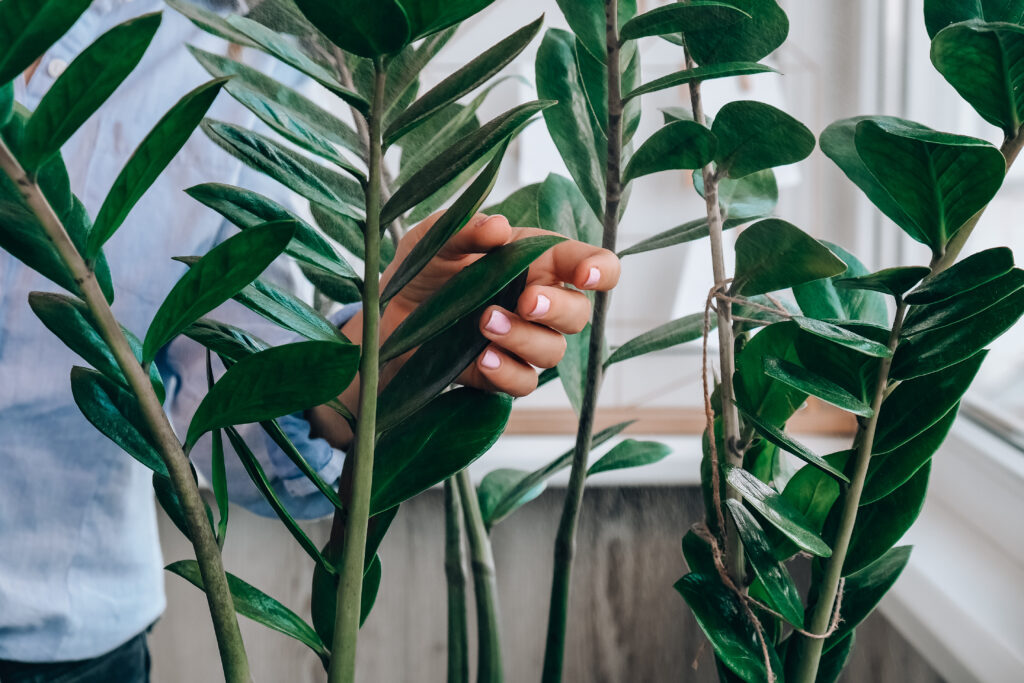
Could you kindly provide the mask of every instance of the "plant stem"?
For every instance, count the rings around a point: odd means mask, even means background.
[[[817,599],[808,628],[809,632],[816,634],[825,634],[829,627],[849,545],[853,532],[870,460],[880,411],[885,396],[892,360],[891,356],[881,360],[878,368],[874,394],[871,405],[873,412],[866,424],[859,429],[856,437],[857,449],[851,481],[844,497],[831,557],[827,561]],[[825,639],[801,636],[797,673],[792,683],[815,683]],[[907,306],[904,302],[899,301],[893,326],[887,344],[890,351],[894,352],[898,343]]]
[[[561,682],[563,672],[571,577],[576,542],[575,538],[585,482],[598,395],[603,375],[602,351],[610,296],[609,292],[596,292],[589,341],[586,377],[569,482],[554,548],[554,566],[546,645],[542,677],[543,683]],[[621,171],[623,102],[621,98],[620,49],[617,22],[618,0],[605,0],[607,81],[608,85],[607,158],[602,247],[614,252],[616,248],[619,214],[622,191]]]
[[[5,143],[0,139],[0,167],[11,179],[38,220],[77,284],[103,339],[111,351],[137,399],[148,427],[163,460],[185,515],[211,614],[226,681],[230,683],[248,683],[250,679],[248,663],[225,573],[221,561],[220,549],[211,526],[187,457],[171,426],[146,372],[134,354],[93,273],[74,245],[63,225],[39,187],[26,173]]]
[[[374,94],[368,123],[370,135],[368,182],[366,189],[365,266],[363,301],[363,323],[360,367],[359,416],[350,455],[353,459],[351,498],[346,520],[338,589],[329,683],[353,683],[355,679],[355,661],[360,612],[376,431],[376,414],[379,372],[379,351],[380,295],[379,286],[381,175],[382,163],[381,128],[386,74],[381,59],[374,60],[375,72]]]
[[[734,467],[743,467],[743,454],[739,451],[741,440],[739,415],[734,399],[733,378],[735,374],[735,339],[730,303],[718,302],[717,309],[719,352],[721,379],[720,385],[723,425],[723,441],[725,449],[725,462]],[[706,207],[709,229],[714,283],[716,287],[727,280],[724,254],[723,223],[718,197],[719,177],[710,163],[702,169]],[[721,529],[720,533],[726,536],[726,561],[730,576],[737,586],[745,586],[744,552],[735,529]],[[700,81],[689,83],[689,88],[694,121],[705,126],[705,118],[702,105]],[[739,500],[740,496],[735,489],[727,485],[727,497]],[[687,53],[686,58],[687,68],[692,70],[696,65]],[[709,439],[715,439],[714,426],[710,425]]]
[[[448,668],[447,679],[448,683],[469,683],[467,604],[466,590],[467,584],[463,540],[464,535],[463,510],[460,493],[453,477],[444,482],[445,508],[445,572],[447,580],[448,602]]]
[[[474,581],[478,636],[478,660],[477,683],[500,683],[503,679],[500,631],[500,625],[495,566],[490,540],[487,534],[476,494],[467,469],[463,469],[455,477],[461,499],[466,523]]]

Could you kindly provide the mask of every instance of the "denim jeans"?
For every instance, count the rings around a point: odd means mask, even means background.
[[[48,663],[29,663],[0,660],[0,683],[149,683],[150,658],[145,632],[112,651],[92,659],[76,661]]]

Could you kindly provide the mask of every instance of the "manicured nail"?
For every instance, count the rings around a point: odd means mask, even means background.
[[[549,311],[551,303],[549,298],[544,295],[538,295],[536,304],[530,315],[532,317],[539,317],[544,315]]]
[[[507,334],[511,329],[511,321],[505,314],[498,310],[493,310],[485,327],[489,331],[496,334]]]
[[[481,361],[482,366],[488,369],[498,369],[501,364],[499,356],[493,350],[487,349]]]
[[[588,278],[584,284],[584,287],[591,287],[597,284],[600,280],[601,275],[600,270],[596,267],[590,267]]]

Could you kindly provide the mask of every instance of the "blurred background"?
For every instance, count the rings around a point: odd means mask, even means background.
[[[951,683],[1019,681],[1024,661],[1024,478],[1024,327],[1019,326],[996,343],[944,449],[936,456],[926,508],[906,541],[916,545],[910,564],[875,616],[859,629],[853,664],[843,681],[947,681]],[[570,617],[567,681],[717,681],[710,652],[685,605],[670,585],[685,572],[678,540],[703,515],[697,486],[702,417],[698,342],[612,366],[602,391],[598,427],[637,418],[630,435],[664,441],[674,453],[656,465],[594,476],[586,493]],[[730,99],[756,99],[784,108],[818,134],[835,119],[869,113],[900,115],[942,130],[998,141],[998,131],[981,120],[931,67],[920,0],[779,0],[791,19],[789,41],[767,61],[781,72],[709,82],[703,89],[708,112]],[[380,597],[359,641],[361,681],[443,681],[446,663],[442,495],[432,490],[404,505],[381,551],[384,571]],[[495,530],[494,538],[509,683],[536,680],[540,671],[555,531],[563,494],[558,477],[548,491]],[[898,264],[927,264],[927,253],[878,213],[819,150],[807,160],[777,172],[781,198],[775,214],[856,254],[871,270]],[[711,279],[707,240],[624,258],[622,282],[612,298],[610,337],[612,347],[671,319],[702,310]],[[279,523],[235,509],[225,552],[226,568],[308,616],[311,566]],[[533,470],[571,446],[576,419],[557,381],[516,404],[508,434],[471,469],[477,479],[499,466]],[[175,577],[168,577],[169,614],[156,626],[153,642],[156,683],[203,680],[218,667],[202,594]],[[545,13],[545,28],[565,26],[554,0],[501,0],[464,25],[424,74],[421,93],[513,30]],[[686,172],[668,172],[642,178],[634,187],[619,239],[620,248],[702,215],[704,206]],[[324,677],[319,662],[305,647],[253,624],[242,624],[254,669],[263,681],[317,681]],[[542,123],[531,125],[511,147],[490,203],[553,172],[568,175]],[[965,254],[1002,243],[1024,254],[1022,168],[1016,168],[974,234]],[[819,452],[839,450],[847,445],[851,426],[840,415],[810,405],[796,420],[792,430]],[[493,91],[480,113],[482,121],[534,96],[532,63],[539,37],[508,70],[515,75]],[[659,39],[643,39],[641,47],[644,82],[683,68],[682,50]],[[644,95],[640,140],[662,126],[661,108],[690,105],[685,87]],[[164,518],[162,528],[167,562],[190,555],[190,548]],[[311,538],[326,539],[329,521],[309,523]],[[638,0],[642,12],[664,2]]]

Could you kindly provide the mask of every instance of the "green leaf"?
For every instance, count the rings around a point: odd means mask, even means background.
[[[229,516],[229,506],[226,470],[222,435],[220,430],[215,430],[212,435],[211,456],[211,483],[218,509],[218,522],[216,536],[219,545],[222,550],[226,538],[227,524]],[[208,351],[207,356],[208,373],[211,367],[210,362],[210,356]]]
[[[431,227],[413,247],[398,266],[382,292],[380,299],[384,302],[388,301],[413,279],[437,254],[452,237],[467,225],[480,208],[494,186],[507,144],[503,143],[485,169],[445,213],[437,219]]]
[[[233,362],[269,347],[265,342],[234,326],[207,318],[201,318],[184,329],[183,334],[215,353]]]
[[[976,19],[988,22],[1006,22],[1019,25],[1024,19],[1024,3],[1020,0],[976,0],[972,2],[964,2],[960,0],[924,0],[924,18],[929,37],[934,39],[941,30],[950,24]]]
[[[373,484],[370,507],[374,515],[395,506],[462,470],[491,447],[503,431],[511,408],[511,397],[499,394],[491,394],[468,388],[459,388],[440,395],[398,426],[382,435],[378,441],[374,462]]]
[[[920,468],[911,479],[887,496],[875,502],[860,506],[842,574],[847,576],[864,568],[883,556],[904,536],[918,516],[924,503],[931,466],[930,461]]]
[[[567,178],[553,173],[548,175],[539,188],[536,199],[537,227],[564,235],[569,238],[600,247],[603,240],[603,226],[588,206],[585,198],[575,184]],[[512,222],[514,226],[523,227],[529,224]]]
[[[913,305],[937,303],[974,289],[1007,273],[1014,267],[1012,251],[1006,247],[996,247],[972,254],[949,268],[928,279],[906,296],[906,302]]]
[[[737,353],[734,383],[737,402],[752,414],[771,424],[782,426],[807,398],[805,393],[765,375],[763,370],[764,358],[769,357],[781,358],[794,362],[798,361],[795,344],[800,335],[797,327],[792,322],[781,322],[769,325],[753,336]]]
[[[815,396],[823,401],[846,411],[862,417],[869,418],[874,414],[870,406],[834,382],[799,365],[778,358],[764,357],[764,373],[805,393]]]
[[[683,536],[681,543],[683,556],[690,572],[706,574],[710,576],[717,576],[717,571],[714,564],[713,555],[710,544],[703,538],[697,535],[692,528]]]
[[[936,423],[958,403],[978,372],[987,352],[981,352],[966,360],[938,372],[902,382],[887,396],[880,409],[872,451],[876,453],[886,453],[892,451],[913,439]]]
[[[558,5],[570,27],[587,51],[595,58],[604,61],[606,53],[606,30],[603,0],[557,0]],[[618,5],[617,22],[619,26],[624,26],[633,18],[637,10],[637,0],[622,0]]]
[[[912,546],[901,546],[893,548],[864,568],[847,575],[843,591],[843,602],[840,608],[840,624],[836,632],[826,640],[824,648],[827,653],[844,640],[868,616],[896,581],[908,562]]]
[[[317,294],[321,295],[341,304],[353,303],[361,300],[361,288],[356,280],[340,277],[334,273],[306,264],[300,264],[300,270],[308,281],[314,285]]]
[[[384,205],[381,215],[381,223],[388,223],[429,197],[466,169],[510,138],[534,114],[552,104],[544,101],[534,101],[519,106],[497,117],[466,137],[458,140],[426,164],[400,187]]]
[[[548,130],[568,170],[596,216],[603,216],[605,176],[603,162],[593,151],[607,142],[602,131],[592,127],[588,101],[582,87],[581,75],[577,66],[574,48],[575,42],[571,33],[557,29],[548,29],[539,48],[535,62],[537,91],[540,97],[558,102],[554,105],[545,109],[543,115]],[[570,8],[574,5],[563,0],[563,4]]]
[[[398,0],[410,22],[412,39],[416,39],[459,23],[490,5],[495,0]]]
[[[618,253],[619,257],[646,252],[696,240],[709,236],[708,222],[706,218],[699,218],[667,230],[645,239]],[[728,219],[724,221],[723,229],[730,229],[749,222],[750,218],[741,218],[739,219]]]
[[[936,303],[911,308],[905,319],[901,332],[902,336],[909,337],[928,331],[944,328],[967,320],[981,322],[981,314],[1024,287],[1024,270],[1015,268],[987,283],[969,290],[951,299]],[[982,329],[974,329],[976,333],[982,334]]]
[[[200,29],[215,36],[222,38],[230,43],[235,43],[241,46],[255,46],[254,42],[243,33],[231,25],[227,19],[189,0],[166,0],[166,4],[189,20]]]
[[[502,79],[497,80],[486,88],[468,104],[452,103],[404,136],[400,144],[402,150],[399,173],[396,182],[400,184],[404,183],[437,155],[438,150],[450,147],[454,142],[477,131],[481,126],[476,114],[490,92]]]
[[[562,358],[557,365],[558,375],[569,402],[577,416],[581,415],[582,411],[588,372],[591,333],[592,329],[589,321],[579,333],[566,336],[566,349]],[[602,352],[606,342],[602,339]]]
[[[423,70],[436,56],[445,45],[453,38],[458,27],[454,26],[431,36],[423,41],[417,47],[408,46],[388,61],[386,66],[387,76],[385,86],[385,106],[383,129],[387,130],[393,120],[412,104],[419,92],[420,76]],[[363,61],[370,68],[366,69],[372,98],[372,62]]]
[[[516,489],[530,476],[530,472],[514,469],[503,468],[492,471],[486,475],[477,487],[477,493],[484,523],[490,529],[497,520],[495,513],[499,504]],[[535,499],[542,493],[546,486],[546,482],[540,481],[517,497],[512,503],[517,508]]]
[[[161,14],[151,13],[127,21],[106,32],[74,59],[43,97],[30,119],[26,131],[26,146],[19,159],[28,172],[34,171],[54,155],[74,133],[113,93],[140,61],[160,25]]]
[[[800,329],[813,335],[851,349],[868,356],[880,358],[891,357],[892,353],[885,344],[880,343],[832,323],[805,317],[796,316],[792,319]]]
[[[177,102],[160,120],[141,142],[115,180],[100,209],[90,234],[85,258],[90,259],[99,253],[103,245],[123,223],[135,205],[177,154],[198,126],[224,84],[226,80],[218,79],[197,87]]]
[[[76,365],[71,371],[71,386],[75,403],[89,422],[98,430],[139,462],[159,475],[166,476],[167,470],[158,449],[149,436],[150,432],[144,413],[135,396],[123,387],[99,373]]]
[[[811,318],[845,320],[859,320],[889,326],[889,312],[884,297],[877,292],[837,287],[837,282],[845,278],[865,276],[870,273],[855,256],[834,243],[822,242],[849,266],[842,278],[838,277],[822,279],[795,286],[793,290],[794,296],[804,314]]]
[[[357,370],[359,351],[356,345],[324,341],[307,341],[273,347],[240,359],[216,383],[197,408],[189,427],[187,443],[193,445],[202,434],[213,429],[269,420],[325,403],[335,398],[350,384]]]
[[[653,441],[639,441],[632,439],[626,439],[616,445],[603,456],[591,465],[587,472],[588,477],[597,473],[620,469],[638,467],[655,463],[667,457],[671,452],[671,448],[662,443]]]
[[[846,637],[840,640],[836,646],[829,649],[822,654],[814,683],[837,683],[847,664],[855,643],[855,633],[852,629]]]
[[[889,215],[912,238],[929,246],[935,254],[943,253],[947,242],[969,219],[989,202],[1001,185],[1005,171],[1005,160],[999,149],[980,139],[937,132],[914,123],[887,118],[866,119],[857,124],[854,141],[856,149],[864,165],[901,210],[901,215]]]
[[[407,132],[444,107],[479,87],[511,62],[535,37],[543,21],[542,17],[505,38],[453,73],[436,86],[422,96],[390,123],[384,134],[384,146],[392,144]]]
[[[364,574],[363,583],[361,594],[360,627],[364,624],[366,619],[369,615],[376,600],[379,590],[382,577],[382,566],[379,555],[374,555],[369,567]]]
[[[702,338],[703,334],[704,317],[703,313],[695,313],[663,324],[626,342],[615,350],[605,362],[605,367],[631,358],[673,347],[687,342]],[[709,329],[713,330],[717,324],[716,316],[711,316]]]
[[[944,441],[956,418],[959,406],[955,405],[949,412],[930,427],[906,443],[887,453],[873,452],[860,501],[861,505],[870,504],[888,496],[905,483],[930,461]]]
[[[847,270],[847,265],[822,244],[791,224],[780,219],[765,219],[752,225],[740,234],[735,243],[736,263],[734,279],[731,289],[733,293],[747,296],[780,290],[810,281],[843,273]]]
[[[288,330],[296,333],[310,340],[320,341],[343,342],[347,341],[338,328],[315,309],[296,297],[281,289],[262,280],[255,280],[232,298],[263,317]]]
[[[754,626],[746,615],[746,611],[738,596],[723,585],[717,575],[707,575],[690,573],[679,580],[674,586],[687,602],[720,661],[744,681],[751,682],[767,680],[763,654]],[[782,666],[773,647],[770,643],[768,649],[772,671],[781,674]]]
[[[43,324],[71,349],[104,375],[127,388],[129,384],[103,337],[100,330],[87,306],[79,299],[56,293],[30,292],[29,305]],[[150,381],[160,401],[163,402],[165,395],[162,379],[156,366],[151,366],[149,371]],[[126,328],[120,327],[137,359],[141,362],[142,346],[138,339]]]
[[[751,173],[772,167],[795,163],[805,158],[814,150],[815,136],[801,123],[781,110],[766,104],[754,101],[734,101],[723,106],[716,116],[711,128],[718,143],[715,158],[719,173],[727,174],[731,178],[740,178]]]
[[[313,202],[319,203],[343,213],[355,213],[361,215],[364,209],[364,196],[360,184],[312,161],[308,157],[291,150],[268,138],[229,124],[208,119],[201,124],[204,132],[220,147],[250,167],[264,174]],[[362,173],[351,168],[358,178]]]
[[[284,249],[295,233],[294,224],[277,222],[248,230],[232,237],[215,247],[191,267],[174,286],[158,310],[144,340],[143,361],[147,363],[153,360],[160,349],[191,323],[230,298],[258,276]]]
[[[642,85],[624,95],[622,101],[628,101],[642,95],[696,82],[702,82],[714,79],[763,73],[779,73],[775,68],[753,62],[729,62],[725,63],[686,69],[658,78]],[[667,9],[677,7],[688,7],[692,5],[680,5],[676,4],[663,7],[658,9]]]
[[[849,479],[842,471],[811,451],[805,446],[788,435],[781,429],[759,418],[740,406],[740,411],[744,418],[760,436],[776,446],[796,456],[802,460],[829,473],[838,480],[848,483]]]
[[[809,524],[809,529],[820,535],[831,510],[840,493],[840,484],[835,478],[816,467],[804,466],[799,469],[787,483],[782,493],[782,497],[804,516]],[[843,469],[853,451],[844,451],[838,453],[826,455],[825,460],[838,469]],[[795,552],[795,547],[791,546]]]
[[[949,26],[938,33],[932,41],[930,55],[936,69],[985,120],[1002,129],[1008,138],[1015,137],[1024,117],[1024,26],[1007,23],[987,23],[969,21]]]
[[[328,649],[313,629],[297,615],[279,602],[229,572],[227,578],[235,610],[240,614],[303,643],[319,655],[328,656]],[[202,590],[205,590],[198,563],[194,560],[183,560],[167,565],[166,570],[185,579]]]
[[[185,537],[191,540],[186,517],[171,480],[166,476],[154,473],[152,479],[155,495],[157,500],[172,522]],[[208,504],[203,499],[203,503],[211,529],[214,534],[212,512]],[[193,478],[196,472],[192,467]]]
[[[697,0],[686,4],[672,4],[660,7],[636,16],[620,28],[620,40],[632,40],[637,38],[689,31],[716,30],[752,18],[749,14],[732,5],[718,2],[707,2],[703,0]]]
[[[812,372],[827,378],[867,404],[873,396],[875,383],[877,379],[879,359],[812,334],[799,333],[795,341],[796,355],[800,364]],[[843,322],[839,326],[858,335],[879,343],[887,343],[890,335],[890,330],[865,323]]]
[[[89,7],[91,0],[4,0],[0,9],[0,86],[15,79],[75,24],[77,20]],[[0,124],[4,118],[0,116]]]
[[[705,29],[688,30],[685,34],[687,48],[695,61],[702,65],[725,62],[746,61],[757,62],[772,52],[785,41],[789,30],[789,23],[785,13],[774,0],[730,0],[730,4],[752,17],[722,26],[712,26]]]
[[[623,176],[623,182],[627,183],[638,177],[666,170],[701,168],[713,159],[716,142],[715,136],[705,127],[692,121],[677,121],[664,126],[645,141],[630,159]]]
[[[490,215],[501,215],[506,217],[512,226],[523,227],[540,227],[539,208],[539,191],[542,183],[536,183],[522,187],[517,190],[498,203],[484,208],[483,213]]]
[[[813,524],[776,491],[741,468],[729,468],[727,475],[728,483],[737,490],[746,501],[770,523],[801,548],[816,556],[827,557],[831,556],[831,549],[813,529]]]
[[[363,222],[318,205],[310,204],[311,213],[317,225],[327,236],[336,241],[343,247],[359,259],[365,259],[364,227]],[[383,272],[393,259],[395,254],[395,244],[390,240],[381,240],[381,271]]]
[[[528,268],[533,261],[557,243],[565,240],[559,236],[538,236],[521,239],[493,250],[455,275],[405,319],[382,345],[380,351],[381,363],[394,358],[428,340],[444,330],[498,292],[522,272]]]
[[[776,560],[764,531],[750,512],[737,500],[727,499],[726,503],[744,547],[746,557],[775,607],[791,625],[802,628],[804,623],[804,609],[796,586],[788,571]]]
[[[718,185],[719,205],[727,227],[737,224],[742,219],[746,221],[765,217],[771,214],[778,202],[778,188],[774,173],[770,168],[744,176],[738,179],[721,178]],[[701,197],[705,196],[702,170],[693,171],[692,177],[695,188]]]
[[[833,280],[832,284],[837,288],[844,289],[858,289],[878,292],[899,298],[931,272],[928,267],[905,266],[884,269],[871,274],[854,277],[849,277]]]
[[[14,89],[13,82],[9,82],[5,84],[0,84],[0,129],[6,126],[13,115],[14,99]]]
[[[410,22],[401,4],[395,0],[294,0],[302,12],[332,43],[347,51],[368,58],[397,52],[412,40]]]

